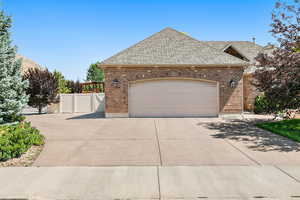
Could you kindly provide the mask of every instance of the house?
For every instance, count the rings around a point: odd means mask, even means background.
[[[17,59],[21,59],[22,61],[22,66],[21,64],[22,69],[22,73],[25,73],[28,69],[33,68],[41,68],[41,66],[33,61],[29,59],[22,55],[17,54],[16,57]]]
[[[220,114],[237,113],[243,113],[245,97],[243,84],[245,74],[251,73],[254,58],[263,48],[251,42],[235,42],[199,41],[183,33],[170,28],[166,28],[159,32],[109,58],[101,62],[99,65],[104,71],[105,75],[105,117],[212,117]]]

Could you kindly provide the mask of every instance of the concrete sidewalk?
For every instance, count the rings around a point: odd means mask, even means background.
[[[285,166],[280,167],[272,166],[211,166],[177,167],[152,167],[147,167],[41,167],[19,168],[0,168],[0,199],[76,199],[110,200],[123,199],[129,200],[138,199],[162,199],[166,200],[175,199],[232,199],[255,199],[259,198],[268,199],[297,199],[300,195],[300,166]]]

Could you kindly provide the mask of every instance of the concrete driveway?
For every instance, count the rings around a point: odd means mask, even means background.
[[[46,144],[44,150],[34,164],[36,166],[166,166],[227,165],[300,165],[300,145],[282,137],[261,130],[248,123],[238,121],[234,122],[228,122],[220,119],[210,118],[139,118],[109,119],[101,118],[92,114],[81,115],[59,114],[60,115],[53,114],[51,115],[35,115],[27,116],[27,119],[43,133],[46,137]]]

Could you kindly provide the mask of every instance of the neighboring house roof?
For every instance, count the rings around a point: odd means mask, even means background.
[[[218,66],[243,66],[248,64],[247,62],[212,47],[205,42],[199,41],[183,33],[177,31],[171,28],[166,28],[161,31],[151,36],[129,48],[101,62],[100,65],[134,65],[195,65]]]
[[[271,54],[275,48],[274,46],[270,45],[264,47],[252,42],[248,41],[203,41],[207,44],[219,50],[224,51],[228,48],[231,47],[233,48],[237,51],[249,61],[250,65],[246,68],[245,73],[253,73],[256,69],[255,65],[256,61],[255,59],[259,53],[262,53]]]
[[[41,68],[41,66],[33,61],[21,55],[17,54],[16,57],[17,59],[21,59],[22,61],[22,73],[26,72],[28,69],[33,68]]]

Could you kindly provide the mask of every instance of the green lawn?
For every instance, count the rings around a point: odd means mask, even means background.
[[[267,130],[279,135],[284,136],[298,142],[300,142],[300,119],[292,119],[290,120],[286,120],[275,122],[271,122],[259,123],[255,125],[258,127]]]

